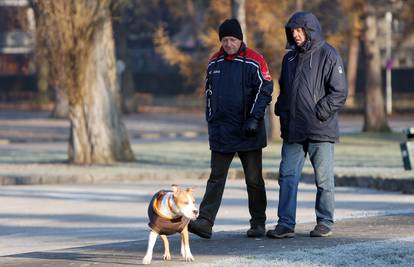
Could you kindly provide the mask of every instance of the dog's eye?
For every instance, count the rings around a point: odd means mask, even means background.
[[[188,201],[184,201],[184,204],[187,205],[190,203]]]

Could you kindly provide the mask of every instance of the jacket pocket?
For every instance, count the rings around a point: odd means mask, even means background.
[[[320,133],[324,132],[329,120],[330,119],[322,121],[323,120],[319,119],[315,109],[315,111],[312,115],[312,118],[311,123],[309,126],[310,132],[313,133]]]
[[[318,120],[323,122],[329,119],[330,118],[330,114],[325,111],[322,107],[320,103],[318,102],[315,107],[315,115]]]
[[[279,116],[281,131],[281,132],[286,134],[288,133],[289,117],[289,112],[284,111],[280,111]]]

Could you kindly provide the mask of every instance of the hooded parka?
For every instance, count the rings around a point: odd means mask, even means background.
[[[286,25],[287,48],[290,50],[283,58],[282,68],[279,82],[280,86],[280,92],[275,107],[275,114],[280,117],[281,129],[281,138],[290,143],[307,141],[305,140],[332,142],[337,142],[339,137],[338,116],[338,110],[344,105],[347,95],[347,89],[346,78],[341,57],[333,47],[324,41],[319,21],[311,12],[298,12],[293,15]],[[303,28],[306,34],[306,42],[302,47],[298,47],[293,39],[292,28]]]

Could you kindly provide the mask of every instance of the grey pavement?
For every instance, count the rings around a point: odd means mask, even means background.
[[[137,161],[109,166],[75,166],[67,164],[68,121],[49,119],[46,112],[28,112],[0,111],[0,186],[0,202],[0,266],[118,266],[139,265],[144,254],[148,231],[147,227],[146,206],[153,193],[174,183],[195,188],[199,204],[209,172],[209,154],[205,123],[201,114],[137,114],[126,116],[125,120]],[[336,203],[336,224],[333,237],[324,239],[310,239],[308,233],[314,225],[314,205],[315,191],[310,163],[306,162],[299,195],[297,237],[291,240],[248,239],[244,237],[248,224],[247,196],[243,180],[241,166],[237,158],[232,164],[223,202],[214,229],[215,233],[212,240],[204,240],[192,235],[190,243],[197,262],[186,265],[195,266],[414,266],[414,171],[403,171],[399,145],[404,139],[401,130],[414,125],[414,115],[391,116],[390,123],[395,133],[387,134],[360,133],[363,117],[345,115],[340,118],[342,136],[335,152],[336,162],[335,171],[337,188]],[[267,212],[269,229],[275,226],[278,193],[277,174],[281,143],[271,141],[264,151],[263,163],[269,201]],[[185,264],[178,256],[178,236],[172,236],[173,260],[167,263],[161,261],[161,243],[156,246],[153,266],[180,266]]]
[[[0,266],[122,266],[139,265],[145,252],[148,232],[146,209],[153,193],[162,188],[169,188],[171,181],[159,181],[144,180],[134,183],[116,183],[85,185],[47,185],[9,186],[3,187],[0,193]],[[314,258],[312,249],[331,249],[336,254],[354,250],[360,246],[379,247],[378,241],[383,241],[381,253],[395,253],[396,245],[400,254],[396,259],[405,264],[413,264],[414,240],[414,195],[406,195],[398,193],[345,187],[337,188],[336,203],[336,221],[333,237],[318,239],[307,237],[314,224],[314,199],[316,191],[314,186],[302,183],[299,191],[297,217],[298,215],[297,237],[291,240],[249,239],[245,237],[249,218],[245,185],[241,179],[230,179],[227,184],[222,205],[215,224],[213,238],[209,240],[201,239],[194,235],[190,236],[191,247],[196,260],[191,266],[248,266],[252,265],[271,266],[310,266],[326,262],[327,266],[349,266],[354,265],[352,261],[338,261],[330,262],[330,257],[322,254],[320,258]],[[183,262],[179,255],[178,235],[170,236],[173,260],[167,263],[162,262],[162,245],[159,239],[155,248],[153,266],[181,266]],[[275,224],[278,186],[276,180],[266,180],[269,201],[267,212],[268,219],[267,228],[273,228]],[[194,188],[198,204],[204,192],[205,180],[189,179],[178,179],[173,182]],[[291,253],[295,251],[305,255],[286,265],[285,260],[293,260]],[[366,258],[375,258],[379,251],[364,251]],[[393,266],[385,257],[383,264]]]

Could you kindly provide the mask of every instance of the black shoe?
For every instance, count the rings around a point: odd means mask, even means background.
[[[191,220],[188,226],[189,233],[190,232],[199,236],[206,239],[210,239],[212,235],[212,225],[207,219],[201,218],[197,218],[196,220],[192,221]]]
[[[296,235],[295,234],[294,230],[279,224],[278,225],[277,224],[275,228],[276,229],[267,231],[267,237],[272,238],[292,238]]]
[[[317,224],[314,229],[310,232],[310,237],[324,237],[331,236],[332,234],[332,232],[330,228],[322,224]]]
[[[263,237],[265,234],[265,226],[263,225],[253,225],[255,226],[251,226],[251,227],[247,232],[247,237]]]

